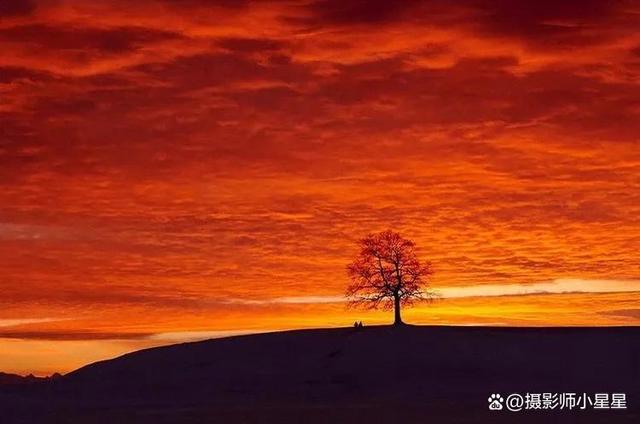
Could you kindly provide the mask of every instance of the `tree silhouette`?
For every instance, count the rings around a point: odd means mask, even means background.
[[[351,283],[347,289],[346,294],[350,301],[350,306],[363,306],[373,309],[381,308],[386,309],[394,308],[394,326],[403,324],[401,316],[401,306],[410,305],[417,300],[431,300],[435,295],[429,288],[429,278],[433,274],[430,263],[421,263],[416,255],[414,242],[404,238],[398,233],[388,230],[375,234],[370,234],[359,242],[361,250],[352,263],[347,266],[347,270]]]

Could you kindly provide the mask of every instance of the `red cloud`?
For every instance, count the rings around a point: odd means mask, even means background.
[[[225,299],[267,299],[292,296],[333,296],[345,287],[344,267],[353,252],[353,241],[369,232],[392,227],[413,239],[436,267],[435,285],[522,284],[566,277],[621,280],[638,278],[639,155],[638,14],[618,2],[534,2],[516,7],[510,2],[242,2],[139,2],[124,9],[121,2],[49,3],[3,2],[0,8],[0,137],[0,256],[7,260],[0,273],[4,286],[1,306],[16,319],[90,310],[104,314],[104,334],[125,333],[132,317],[151,314],[143,333],[184,330],[214,318],[224,325],[254,318],[282,328],[278,309],[225,303]],[[58,335],[98,325],[93,321],[46,328]],[[291,326],[301,322],[301,306],[287,305]],[[339,319],[336,310],[317,308],[315,319]],[[551,324],[573,322],[565,315],[544,314]],[[535,298],[529,307],[548,310],[547,300]],[[208,319],[184,321],[185,311]],[[111,312],[119,307],[128,309],[123,320]],[[551,309],[563,304],[554,296]],[[590,303],[577,302],[581,312]]]

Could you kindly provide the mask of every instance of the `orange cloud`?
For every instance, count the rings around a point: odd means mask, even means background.
[[[511,2],[387,2],[375,1],[227,2],[147,0],[134,3],[119,1],[3,1],[0,10],[0,156],[0,323],[0,334],[15,347],[18,339],[110,343],[109,338],[127,342],[100,352],[118,352],[157,334],[197,331],[252,331],[348,323],[359,316],[328,300],[343,293],[346,282],[344,267],[354,253],[355,241],[368,232],[392,228],[415,240],[422,256],[434,262],[436,290],[467,295],[409,313],[414,322],[462,324],[607,325],[638,324],[637,292],[619,289],[638,279],[640,242],[639,67],[638,10],[625,1],[535,2],[515,8]],[[548,294],[471,299],[469,293],[519,294],[535,288]],[[567,278],[584,282],[584,294],[564,294]],[[371,314],[371,320],[384,323],[385,315]]]

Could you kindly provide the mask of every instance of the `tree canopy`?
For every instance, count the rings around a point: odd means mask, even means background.
[[[394,324],[402,324],[400,306],[410,305],[417,300],[431,300],[435,295],[429,288],[430,278],[433,274],[430,262],[421,262],[417,257],[414,242],[403,237],[397,232],[388,230],[378,233],[368,235],[360,241],[360,251],[356,258],[346,268],[351,282],[347,289],[346,294],[352,306],[363,306],[374,309],[378,308],[387,309],[394,308],[395,316]]]

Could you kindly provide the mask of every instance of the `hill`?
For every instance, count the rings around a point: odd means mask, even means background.
[[[405,326],[400,328],[386,327],[305,330],[232,337],[143,350],[114,359],[91,364],[55,380],[10,390],[0,389],[0,403],[9,422],[150,422],[303,423],[380,422],[424,423],[436,418],[438,422],[538,422],[542,419],[584,423],[640,422],[637,406],[640,400],[640,329],[635,327],[619,328],[514,328]],[[487,411],[489,394],[532,393],[625,393],[628,405],[625,410],[541,411]]]
[[[37,377],[31,374],[26,376],[23,376],[15,374],[0,372],[0,385],[30,384],[42,381],[49,377]],[[54,378],[55,378],[59,375],[56,374]]]

